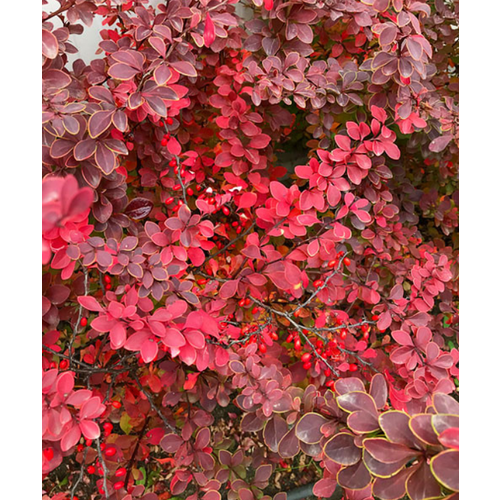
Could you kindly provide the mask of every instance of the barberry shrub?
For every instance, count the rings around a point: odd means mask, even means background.
[[[312,482],[316,497],[329,498],[337,488],[347,500],[458,499],[458,7],[450,0],[168,0],[150,5],[147,0],[62,0],[55,11],[42,0],[42,150],[43,228],[42,238],[43,486],[46,499],[162,500],[172,496],[193,500],[285,500],[286,490]],[[72,42],[93,23],[103,23],[95,59],[84,63]]]

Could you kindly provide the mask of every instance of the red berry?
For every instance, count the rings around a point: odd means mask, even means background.
[[[312,357],[310,352],[306,352],[308,353],[304,353],[301,357],[301,361],[304,363],[310,361],[311,357]]]
[[[87,326],[88,322],[88,319],[84,317],[82,319],[81,317],[80,325],[83,327]]]
[[[116,454],[116,450],[117,451],[115,447],[109,447],[104,450],[104,455],[108,457],[112,457]]]
[[[338,262],[336,259],[334,259],[328,262],[328,267],[332,268],[337,266]]]
[[[121,408],[122,404],[118,401],[113,401],[112,404],[113,407],[117,409]]]
[[[64,370],[69,367],[69,363],[66,359],[62,359],[59,364],[59,368],[60,370]]]
[[[270,335],[273,340],[278,340],[279,338],[277,333],[276,332],[272,332]]]
[[[223,205],[222,210],[224,214],[224,215],[228,216],[230,213],[230,211],[228,207]]]
[[[291,343],[293,339],[293,334],[290,333],[287,338],[286,341],[287,343]]]
[[[57,365],[53,360],[52,362],[50,362],[49,367],[50,369],[54,369],[58,366]]]
[[[301,347],[301,342],[299,338],[297,338],[294,343],[294,347],[297,352],[300,352],[302,345]]]
[[[125,476],[127,471],[125,467],[120,467],[122,468],[117,469],[116,474],[115,472],[116,477],[121,477]]]
[[[340,335],[339,335],[341,339],[345,339],[347,336],[347,329],[344,328],[340,330]]]
[[[374,321],[378,321],[379,319],[379,315],[373,315],[371,319]]]
[[[251,304],[251,300],[250,298],[246,298],[245,301],[245,305],[247,306]]]
[[[91,446],[93,442],[93,440],[87,439],[85,441],[86,446]]]
[[[103,425],[103,427],[105,431],[106,435],[108,435],[112,432],[113,428],[113,424],[112,424],[109,422],[105,422]]]
[[[174,198],[172,197],[170,197],[165,200],[165,204],[169,205],[170,204],[174,202]]]
[[[111,277],[109,275],[105,275],[104,278],[105,283],[111,283]]]
[[[194,192],[192,188],[188,187],[186,191],[189,196],[193,196]]]
[[[170,160],[169,165],[171,167],[176,167],[177,165],[177,163],[175,159],[171,159],[173,160]]]
[[[115,483],[114,484],[113,486],[114,490],[118,490],[122,489],[125,485],[124,481],[119,481]]]
[[[82,452],[84,448],[83,444],[78,444],[77,449],[78,452]]]
[[[168,125],[172,125],[173,123],[173,119],[170,117],[169,116],[166,120],[166,122]]]
[[[351,261],[350,259],[346,257],[344,260],[344,264],[347,266],[350,266],[351,265]]]
[[[240,307],[244,307],[245,305],[245,300],[244,298],[242,299],[238,302],[238,304]]]
[[[105,285],[105,289],[108,290],[110,290],[112,287],[112,285],[108,283],[108,284]]]
[[[96,470],[95,466],[91,465],[87,467],[87,470],[88,474],[93,474],[97,471]]]
[[[303,368],[306,370],[310,369],[312,366],[311,362],[307,361],[309,362],[307,362],[303,364]]]
[[[325,384],[326,387],[331,388],[333,387],[334,383],[334,381],[332,380],[328,380]]]
[[[332,372],[331,372],[330,368],[326,368],[328,369],[324,370],[324,374],[327,378],[328,377],[330,376]]]
[[[54,452],[53,448],[50,447],[43,450],[43,454],[47,461],[51,461],[54,456]]]
[[[260,344],[259,347],[259,351],[262,353],[266,353],[267,351],[267,346],[264,344]]]
[[[317,288],[321,287],[324,283],[324,282],[325,281],[317,279],[319,280],[314,281],[313,284],[314,287]]]
[[[296,309],[293,313],[293,315],[294,317],[298,317],[300,313],[300,309]]]
[[[362,332],[364,333],[368,332],[369,328],[369,325],[365,323],[361,327]]]
[[[349,370],[350,372],[354,372],[357,371],[358,368],[356,364],[353,363],[349,365]]]
[[[161,141],[161,145],[164,147],[167,146],[168,142],[168,140],[164,137]]]
[[[204,285],[206,284],[208,280],[204,278],[202,279],[197,280],[198,285]]]
[[[164,122],[163,121],[159,121],[159,125],[160,127],[164,127]]]

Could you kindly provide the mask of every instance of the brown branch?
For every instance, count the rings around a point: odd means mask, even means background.
[[[68,5],[64,6],[62,6],[57,10],[47,16],[43,21],[44,22],[70,9],[76,2],[76,0],[72,0]]]

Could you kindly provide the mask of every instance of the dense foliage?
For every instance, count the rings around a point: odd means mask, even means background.
[[[167,0],[153,6],[146,0],[59,0],[60,9],[42,12],[43,334],[43,486],[45,499],[163,500],[173,496],[193,500],[284,500],[284,490],[313,481],[316,496],[329,498],[339,484],[347,500],[458,498],[458,4],[447,0]],[[103,23],[97,57],[88,64],[75,56],[74,38],[94,22]]]

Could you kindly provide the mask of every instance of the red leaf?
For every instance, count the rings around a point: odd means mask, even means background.
[[[205,26],[203,38],[204,38],[204,43],[206,47],[210,47],[211,45],[215,40],[215,28],[212,20],[209,13],[207,13],[205,21]]]
[[[240,197],[238,206],[240,209],[247,208],[254,206],[257,200],[257,194],[252,192],[246,192]]]

